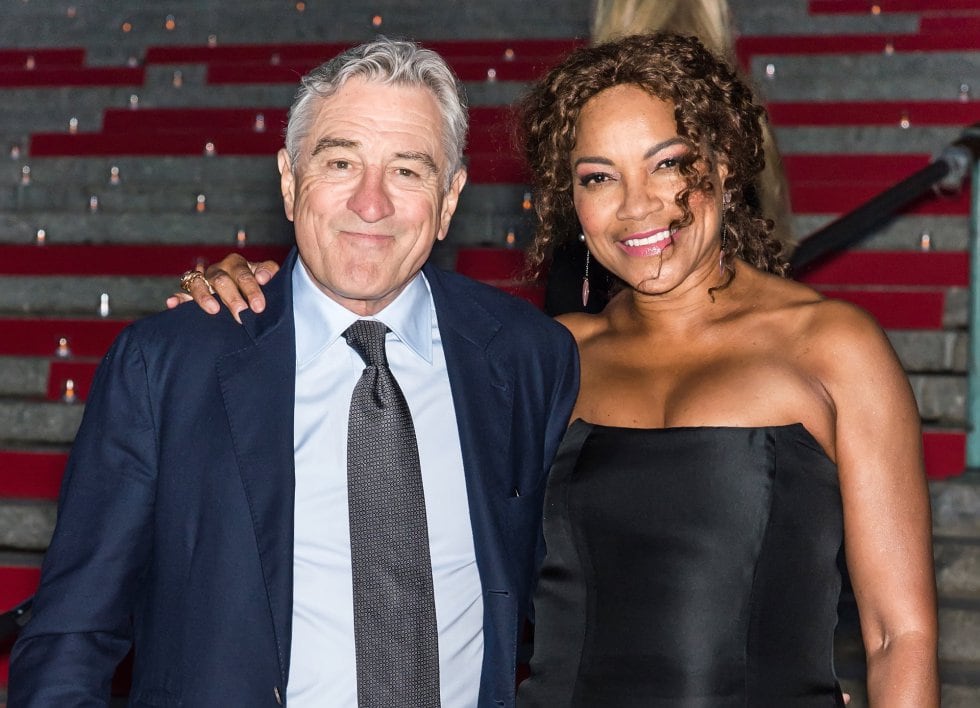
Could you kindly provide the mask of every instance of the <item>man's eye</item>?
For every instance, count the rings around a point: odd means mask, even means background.
[[[401,167],[396,169],[396,175],[403,177],[415,177],[419,175],[415,171],[408,168]]]
[[[342,170],[346,170],[350,168],[350,163],[345,160],[335,160],[330,163],[331,168]]]

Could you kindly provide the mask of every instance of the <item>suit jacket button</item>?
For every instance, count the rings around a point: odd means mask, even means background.
[[[274,686],[274,693],[275,699],[278,705],[283,705],[282,698],[278,686]]]

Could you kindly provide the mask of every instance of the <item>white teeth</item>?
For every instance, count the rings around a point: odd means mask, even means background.
[[[625,245],[632,247],[638,247],[651,245],[659,242],[666,241],[672,235],[673,231],[669,232],[665,232],[661,231],[644,238],[636,239],[629,239],[625,241]]]

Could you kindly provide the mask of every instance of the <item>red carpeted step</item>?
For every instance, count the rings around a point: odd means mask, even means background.
[[[826,182],[837,183],[871,183],[879,185],[884,189],[902,180],[930,163],[932,158],[928,155],[909,154],[791,154],[783,156],[782,160],[786,175],[791,184],[816,183]]]
[[[771,122],[778,126],[838,126],[861,125],[902,126],[906,120],[909,127],[944,125],[966,125],[980,120],[980,110],[976,103],[957,101],[883,101],[877,102],[845,101],[839,102],[777,102],[766,104]],[[980,23],[976,30],[980,34]]]
[[[4,612],[18,605],[32,595],[37,588],[40,575],[40,569],[36,567],[18,566],[0,566],[0,612]]]
[[[46,399],[53,401],[67,400],[66,395],[70,397],[70,402],[84,402],[87,398],[97,368],[101,360],[97,359],[77,360],[56,360],[50,361]],[[67,383],[70,379],[73,388],[68,392]]]
[[[109,108],[104,112],[102,132],[139,132],[156,134],[160,131],[205,134],[210,131],[216,131],[237,133],[255,132],[257,116],[261,116],[265,132],[281,136],[287,117],[287,109],[279,107],[235,108],[141,108],[137,110],[122,108]]]
[[[81,66],[85,58],[85,49],[80,47],[70,48],[38,48],[17,49],[9,48],[0,50],[0,68],[12,67],[28,69],[32,67],[36,68]]]
[[[64,337],[73,357],[102,357],[120,332],[129,324],[129,320],[93,319],[80,319],[0,318],[0,330],[5,334],[0,339],[0,355],[25,356],[55,356],[59,348],[59,341]]]
[[[198,263],[215,263],[233,249],[230,245],[116,245],[108,244],[98,245],[80,244],[48,245],[0,244],[0,275],[115,275],[170,276],[176,279],[183,271],[193,268]],[[236,250],[250,261],[273,260],[281,263],[290,247],[284,246],[246,246]]]
[[[847,251],[826,259],[801,274],[801,280],[815,286],[840,285],[966,287],[969,281],[969,258],[967,252],[871,251]]]
[[[0,87],[5,88],[32,87],[99,86],[141,86],[144,82],[144,70],[140,67],[40,67],[32,70],[23,68],[19,69],[0,68]]]
[[[525,267],[525,253],[519,249],[512,249],[492,247],[463,247],[458,250],[455,270],[459,273],[478,280],[487,281],[508,281],[520,277]]]
[[[194,133],[175,133],[156,131],[137,133],[123,133],[81,132],[73,134],[65,132],[32,134],[30,141],[30,154],[37,157],[72,156],[146,155],[151,156],[197,156],[205,153],[207,143],[211,142],[215,153],[221,155],[274,155],[282,145],[282,137],[278,131],[257,132],[253,130],[234,131],[223,129]]]
[[[811,14],[827,13],[872,14],[903,12],[907,13],[946,12],[957,10],[980,11],[980,0],[809,0],[808,9]],[[877,7],[877,11],[872,10]]]
[[[840,289],[817,287],[826,297],[848,301],[868,311],[884,329],[926,329],[935,330],[942,329],[945,304],[945,291],[938,289],[894,290]]]
[[[887,52],[972,51],[980,49],[980,33],[945,33],[891,35],[879,34],[795,35],[755,36],[742,36],[736,42],[736,53],[743,66],[748,66],[755,55],[845,54],[883,53]]]
[[[0,498],[35,499],[57,500],[64,468],[67,461],[67,453],[8,450],[0,450]]]
[[[926,472],[930,479],[939,480],[962,474],[966,465],[966,436],[964,432],[927,431],[923,433],[923,449]]]

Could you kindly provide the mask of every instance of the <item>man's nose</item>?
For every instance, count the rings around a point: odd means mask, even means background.
[[[394,213],[394,206],[388,194],[382,169],[370,168],[364,171],[348,201],[348,208],[366,222],[376,222]]]

